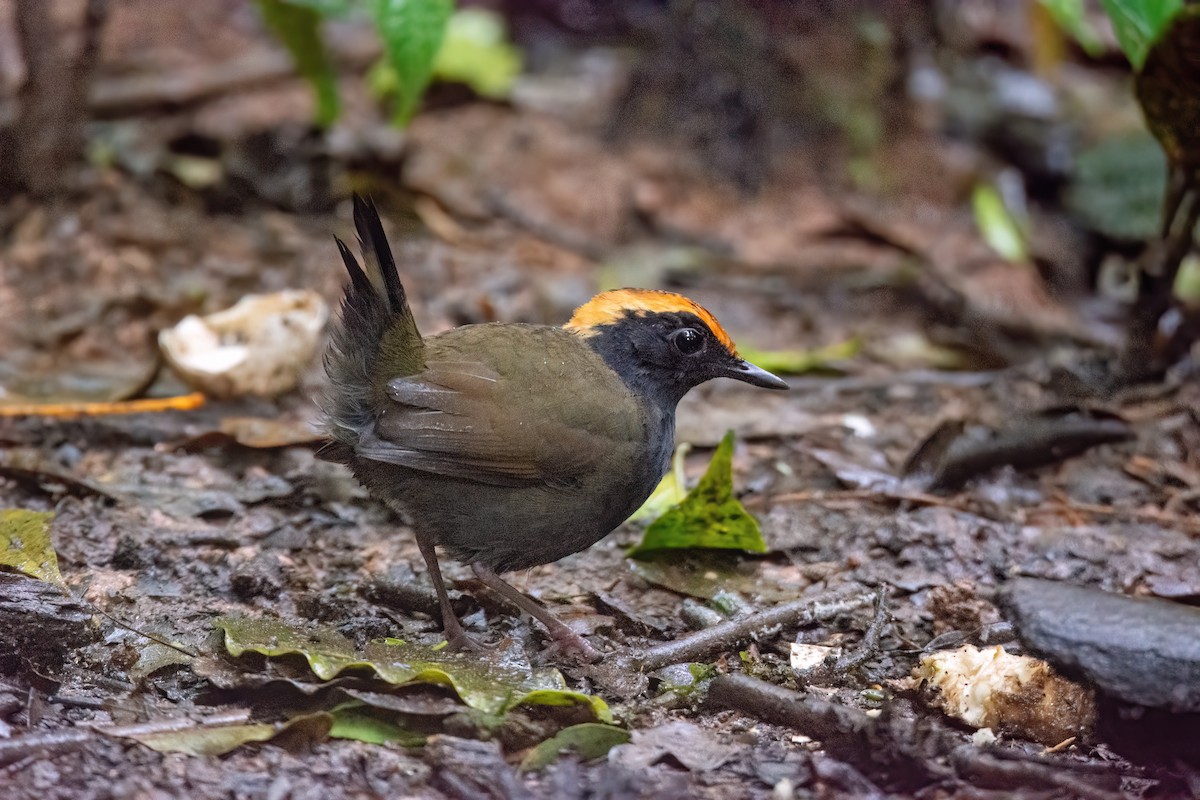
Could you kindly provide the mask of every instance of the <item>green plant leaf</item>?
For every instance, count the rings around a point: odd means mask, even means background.
[[[453,0],[370,0],[369,7],[377,30],[384,44],[387,62],[393,72],[396,81],[393,123],[403,126],[411,119],[430,79],[435,58],[441,45],[453,8]]]
[[[1151,47],[1163,32],[1168,24],[1183,6],[1183,0],[1100,0],[1111,22],[1118,41],[1123,51],[1136,70],[1140,70]]]
[[[1078,153],[1064,200],[1066,207],[1086,225],[1112,238],[1131,241],[1141,241],[1156,236],[1161,223],[1163,195],[1166,185],[1167,161],[1162,148],[1151,134],[1144,130],[1107,138]]]
[[[574,751],[584,760],[596,759],[605,755],[616,745],[628,743],[631,739],[628,731],[611,725],[595,723],[582,723],[564,729],[554,736],[533,748],[520,764],[520,771],[539,770],[553,762],[558,756],[567,751]]]
[[[660,551],[688,548],[735,549],[751,552],[767,552],[757,522],[733,495],[732,474],[733,432],[729,431],[721,441],[704,475],[696,486],[681,503],[656,520],[646,529],[641,543],[629,551],[628,555],[635,558],[643,558]]]
[[[451,687],[469,707],[497,715],[520,705],[581,705],[589,708],[597,720],[611,722],[611,712],[603,699],[567,689],[562,675],[555,669],[528,670],[491,664],[480,658],[417,646],[394,640],[380,640],[369,643],[364,652],[358,652],[350,641],[335,631],[323,628],[310,631],[293,629],[276,620],[231,616],[214,619],[214,626],[224,631],[226,650],[235,657],[250,651],[272,657],[298,655],[305,658],[314,674],[322,680],[330,680],[349,669],[369,669],[390,684],[430,683]]]
[[[672,468],[642,505],[629,519],[630,521],[651,520],[661,516],[684,500],[687,494],[684,470],[684,460],[692,445],[685,442],[677,445],[672,461]]]
[[[1193,310],[1200,309],[1200,258],[1189,256],[1181,264],[1174,286],[1174,296],[1186,307]]]
[[[862,348],[862,342],[858,337],[842,342],[836,343],[814,350],[788,350],[766,351],[749,348],[740,348],[742,357],[759,367],[776,374],[798,375],[807,373],[837,371],[836,362],[849,360],[858,354]]]
[[[465,83],[481,96],[493,98],[507,97],[521,68],[521,52],[508,41],[504,19],[496,12],[481,8],[467,8],[455,12],[450,18],[443,41],[434,61],[433,75],[440,79]]]
[[[368,707],[361,703],[348,703],[333,709],[330,713],[333,720],[329,735],[332,739],[347,739],[374,744],[396,743],[406,747],[423,746],[427,738],[419,733],[406,729],[392,720],[386,719],[370,711]]]
[[[322,14],[328,13],[327,4],[303,3],[290,0],[256,0],[266,25],[289,51],[298,71],[313,87],[317,103],[316,120],[319,125],[328,126],[336,120],[340,110],[335,71],[320,33]]]
[[[54,512],[37,512],[20,509],[7,509],[0,512],[0,567],[7,567],[21,573],[65,589],[65,583],[60,572],[50,533],[50,524],[54,517]]]
[[[1083,0],[1038,0],[1060,28],[1074,39],[1088,56],[1095,58],[1103,53],[1103,46],[1098,34],[1088,22]]]
[[[1023,262],[1027,260],[1025,237],[1017,220],[1013,217],[999,193],[994,187],[986,184],[978,184],[972,194],[972,205],[976,223],[982,235],[989,246],[1005,259],[1012,262]]]
[[[318,13],[323,18],[333,18],[346,16],[355,9],[357,3],[353,0],[285,0],[292,5],[310,9]]]

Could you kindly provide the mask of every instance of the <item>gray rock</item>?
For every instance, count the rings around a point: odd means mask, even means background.
[[[1134,598],[1090,588],[1031,578],[1022,578],[1009,582],[1002,594],[1002,603],[1026,647],[1067,674],[1079,676],[1094,684],[1103,694],[1134,704],[1177,712],[1200,712],[1200,608],[1151,598]]]

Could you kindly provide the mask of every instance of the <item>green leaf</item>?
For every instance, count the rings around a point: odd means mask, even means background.
[[[1200,258],[1189,256],[1181,264],[1174,286],[1174,296],[1187,308],[1193,310],[1200,309]]]
[[[631,739],[629,732],[611,725],[594,723],[583,723],[566,728],[553,737],[533,748],[520,764],[520,771],[538,770],[545,767],[566,751],[574,751],[585,761],[605,756],[612,747],[628,743]]]
[[[50,533],[50,524],[54,517],[54,512],[36,512],[19,509],[0,510],[0,567],[7,567],[31,577],[59,586],[65,590],[65,583],[60,572]]]
[[[369,7],[377,30],[384,44],[387,61],[397,81],[393,123],[403,126],[411,119],[429,82],[435,58],[443,39],[453,8],[453,0],[370,0]]]
[[[729,431],[722,440],[701,480],[680,504],[652,523],[645,531],[642,542],[627,553],[633,558],[643,558],[660,551],[687,548],[736,549],[751,552],[766,552],[767,549],[756,521],[733,495],[732,474],[733,432]]]
[[[335,631],[323,628],[312,631],[299,631],[274,620],[233,616],[214,619],[214,626],[224,631],[226,648],[235,658],[249,651],[272,657],[298,655],[305,658],[314,674],[322,680],[331,680],[347,669],[373,670],[382,680],[394,685],[426,683],[448,686],[470,707],[497,715],[520,705],[580,705],[588,707],[599,721],[611,721],[611,712],[603,699],[567,689],[562,675],[555,669],[528,670],[514,667],[495,665],[477,657],[427,648],[392,640],[370,642],[364,652],[358,652],[350,641]]]
[[[1183,6],[1183,0],[1100,0],[1111,22],[1118,41],[1123,51],[1136,70],[1141,70],[1151,47]]]
[[[658,518],[684,500],[687,494],[684,470],[684,460],[691,446],[688,442],[678,444],[673,457],[671,470],[663,478],[647,500],[642,505],[628,520],[635,521]]]
[[[1086,225],[1112,238],[1133,241],[1145,240],[1155,236],[1161,224],[1162,200],[1166,185],[1167,160],[1161,147],[1151,134],[1144,130],[1107,138],[1077,154],[1069,186],[1064,197],[1066,207]]]
[[[980,184],[975,187],[972,196],[972,203],[975,219],[980,231],[988,245],[1007,261],[1022,262],[1028,260],[1024,235],[1018,222],[1012,215],[997,190],[992,185]]]
[[[465,83],[481,96],[493,98],[507,97],[514,81],[521,69],[521,52],[509,42],[503,18],[495,12],[481,8],[467,8],[455,12],[449,20],[444,39],[434,61],[433,75],[440,79]]]
[[[322,18],[341,17],[348,15],[356,6],[355,0],[285,0],[292,5],[307,8],[319,13]]]
[[[1088,22],[1083,0],[1038,0],[1060,28],[1074,39],[1088,56],[1095,58],[1103,54],[1103,46],[1098,34]]]
[[[842,342],[836,343],[814,350],[790,350],[766,351],[740,347],[742,358],[770,372],[778,374],[796,375],[819,371],[823,372],[836,371],[835,363],[851,359],[859,353],[862,347],[862,342],[858,337]]]
[[[316,95],[317,107],[316,118],[319,125],[328,126],[336,120],[340,110],[335,71],[320,34],[320,27],[325,4],[319,10],[315,4],[296,2],[289,0],[256,0],[265,22],[274,35],[283,43],[290,53],[298,71],[312,86]]]
[[[426,736],[402,727],[392,720],[382,718],[360,703],[348,703],[331,710],[333,721],[329,734],[329,738],[354,740],[374,744],[396,743],[406,747],[414,747],[424,745],[426,741]]]
[[[227,753],[246,743],[269,741],[285,735],[301,737],[309,741],[320,741],[328,736],[333,720],[328,713],[317,713],[303,715],[281,723],[206,724],[202,721],[197,725],[183,729],[155,732],[127,732],[121,729],[110,731],[115,736],[133,739],[158,752],[182,753],[197,756],[215,756]]]

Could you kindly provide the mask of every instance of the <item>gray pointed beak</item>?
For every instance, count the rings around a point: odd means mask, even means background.
[[[790,388],[788,383],[777,376],[747,361],[743,360],[725,372],[725,376],[756,386],[773,389],[786,390]]]

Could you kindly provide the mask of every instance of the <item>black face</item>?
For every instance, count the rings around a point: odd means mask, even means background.
[[[690,389],[713,378],[728,377],[768,388],[788,388],[784,381],[732,354],[696,315],[686,312],[673,313],[631,314],[616,324],[606,326],[587,340],[633,390],[672,408]]]

